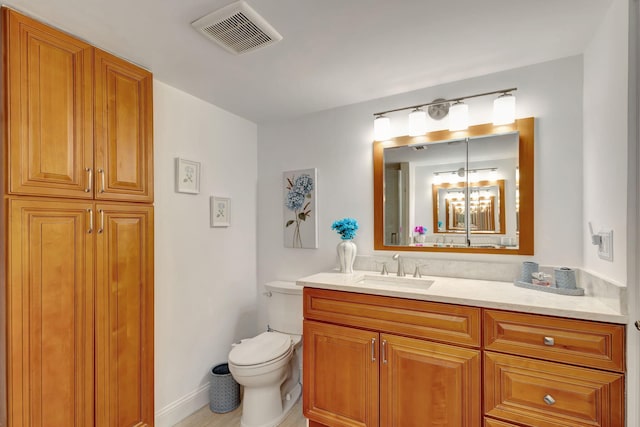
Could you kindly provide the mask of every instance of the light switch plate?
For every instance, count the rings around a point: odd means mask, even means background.
[[[610,261],[614,260],[613,259],[613,230],[607,231],[601,231],[597,234],[601,239],[600,243],[598,246],[598,256],[602,259]]]

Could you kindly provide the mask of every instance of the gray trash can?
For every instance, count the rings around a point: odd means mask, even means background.
[[[210,403],[210,411],[217,413],[224,413],[232,411],[238,407],[240,403],[240,387],[230,373],[227,362],[215,366],[211,369],[210,376],[210,387],[209,391]]]

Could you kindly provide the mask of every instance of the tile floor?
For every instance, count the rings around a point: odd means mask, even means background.
[[[231,412],[224,414],[218,414],[211,412],[208,405],[207,405],[173,427],[240,427],[241,410],[242,406]],[[279,427],[306,427],[306,421],[302,414],[301,397],[294,406],[285,420],[281,423]]]

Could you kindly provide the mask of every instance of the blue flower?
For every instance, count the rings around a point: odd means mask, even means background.
[[[293,211],[298,210],[304,205],[305,195],[301,193],[293,191],[289,191],[287,195],[287,199],[285,204],[288,209]]]
[[[336,221],[332,224],[331,229],[336,231],[340,235],[342,240],[350,240],[354,238],[357,230],[359,228],[357,220],[348,217]]]
[[[313,190],[313,180],[308,174],[303,174],[296,178],[294,182],[294,186],[292,190],[299,193],[305,195],[309,193]]]

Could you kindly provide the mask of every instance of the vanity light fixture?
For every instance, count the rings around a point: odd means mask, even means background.
[[[493,121],[494,125],[512,124],[515,120],[515,97],[512,93],[518,88],[509,88],[500,90],[449,99],[439,98],[431,102],[374,113],[374,139],[380,141],[391,138],[391,129],[390,120],[385,114],[407,110],[411,110],[409,117],[409,136],[416,136],[426,133],[428,126],[426,115],[422,108],[428,107],[429,115],[433,120],[439,120],[449,115],[449,131],[466,130],[469,124],[468,114],[469,108],[463,101],[472,98],[501,94],[494,102],[494,116]]]
[[[415,108],[409,115],[409,136],[415,136],[424,134],[427,130],[427,125],[426,112],[419,108]]]
[[[374,121],[374,139],[379,141],[383,141],[389,139],[391,135],[390,119],[382,114],[378,114]]]
[[[469,124],[468,111],[468,105],[461,101],[457,101],[453,104],[452,104],[449,110],[449,131],[458,131],[467,129]]]
[[[501,125],[512,124],[515,120],[515,96],[510,93],[504,93],[494,100],[493,109],[493,124],[497,126]]]

